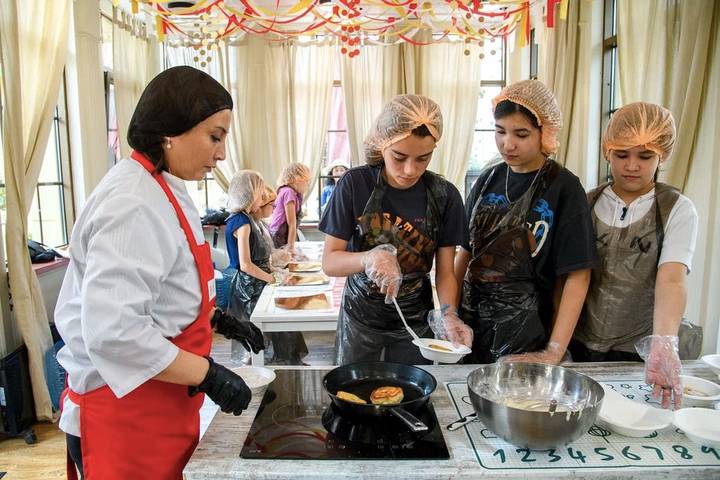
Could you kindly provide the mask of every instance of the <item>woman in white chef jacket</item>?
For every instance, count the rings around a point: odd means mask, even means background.
[[[199,438],[199,410],[205,393],[225,411],[238,415],[249,404],[251,392],[240,377],[209,358],[213,325],[219,333],[246,342],[257,352],[263,347],[260,331],[215,309],[213,268],[198,214],[185,187],[185,180],[200,180],[225,157],[225,140],[231,119],[232,100],[228,92],[208,74],[185,66],[167,69],[150,82],[142,94],[128,128],[128,144],[134,148],[131,158],[120,161],[103,179],[88,200],[75,225],[70,242],[71,259],[58,300],[54,321],[66,345],[58,354],[58,360],[68,373],[68,386],[63,396],[60,428],[67,433],[69,455],[84,478],[105,480],[135,478],[178,479]],[[68,478],[75,478],[75,468],[68,462]]]

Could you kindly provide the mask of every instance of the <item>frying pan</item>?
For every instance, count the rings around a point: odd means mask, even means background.
[[[428,427],[415,417],[425,411],[430,396],[437,386],[437,381],[431,374],[420,368],[410,365],[388,362],[360,362],[337,367],[326,374],[323,380],[323,386],[341,414],[360,419],[367,418],[377,419],[389,415],[393,415],[399,418],[414,432],[426,431]],[[404,395],[403,401],[396,405],[374,405],[369,402],[371,391],[384,386],[394,386],[402,388]],[[367,404],[358,404],[345,401],[335,396],[339,390],[354,394],[368,402]]]

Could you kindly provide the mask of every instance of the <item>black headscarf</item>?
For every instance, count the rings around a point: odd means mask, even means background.
[[[164,159],[162,146],[165,138],[179,135],[191,129],[196,125],[221,110],[233,108],[233,102],[230,94],[220,83],[203,71],[187,66],[177,66],[163,71],[150,82],[142,93],[130,122],[127,137],[129,145],[134,149],[146,155],[159,170],[167,170]]]

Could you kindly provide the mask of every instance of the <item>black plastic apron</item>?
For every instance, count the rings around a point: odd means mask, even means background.
[[[433,308],[433,296],[429,275],[437,247],[441,217],[440,205],[445,204],[446,184],[442,178],[428,171],[422,177],[427,191],[426,224],[407,230],[383,215],[382,200],[388,188],[381,169],[377,169],[378,177],[374,188],[361,216],[358,220],[359,240],[356,244],[358,251],[367,251],[381,244],[393,244],[397,249],[397,255],[404,279],[397,297],[397,301],[408,323],[420,337],[427,336],[430,330],[426,320],[427,312]],[[338,324],[335,348],[335,364],[340,365],[361,361],[374,361],[381,360],[412,364],[424,364],[428,363],[412,343],[412,338],[404,328],[394,306],[384,303],[385,295],[362,271],[349,276],[344,289]]]
[[[461,318],[475,330],[472,353],[465,357],[464,363],[491,363],[504,355],[538,350],[546,345],[548,337],[545,324],[540,312],[541,294],[532,261],[532,253],[536,248],[534,236],[528,227],[528,217],[533,206],[559,172],[560,168],[554,161],[547,160],[535,180],[524,194],[508,207],[482,203],[482,199],[494,176],[501,168],[495,168],[485,181],[472,211],[470,222],[470,236],[471,258],[463,285]]]
[[[250,275],[239,269],[231,281],[228,313],[242,321],[250,321],[250,317],[254,309],[266,282]],[[274,332],[265,334],[273,349],[274,355],[271,361],[278,362],[299,364],[301,360],[308,352],[303,336],[300,332]],[[259,221],[249,216],[251,230],[249,238],[251,262],[267,273],[271,273],[270,258],[272,247],[270,240]]]

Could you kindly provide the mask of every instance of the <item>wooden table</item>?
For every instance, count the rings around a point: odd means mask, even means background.
[[[604,468],[530,469],[514,471],[487,470],[480,464],[464,428],[452,432],[442,429],[451,456],[449,460],[255,460],[243,459],[239,455],[262,398],[257,394],[253,399],[248,410],[239,417],[220,413],[216,415],[184,471],[184,478],[188,480],[231,479],[358,479],[432,479],[522,478],[543,479],[572,478],[611,479],[647,479],[651,480],[674,479],[720,479],[720,467],[684,467],[663,468],[643,466],[624,468]],[[475,367],[471,365],[447,366],[422,366],[437,378],[439,385],[431,397],[440,425],[447,425],[459,418],[444,382],[463,381]],[[600,381],[623,379],[636,380],[643,378],[643,365],[638,363],[606,363],[584,364],[579,363],[567,365]],[[700,361],[684,362],[684,373],[718,381],[717,377]]]

